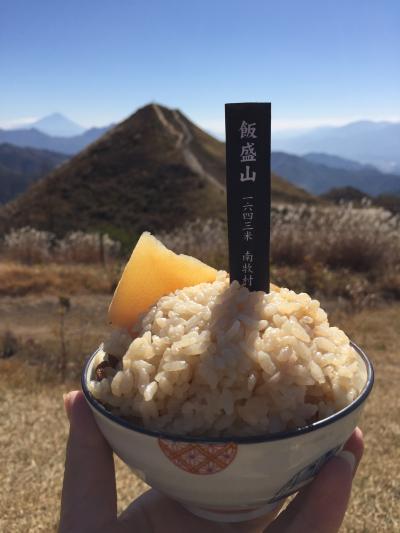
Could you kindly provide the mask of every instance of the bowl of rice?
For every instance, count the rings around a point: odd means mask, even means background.
[[[116,454],[150,485],[174,499],[198,516],[221,521],[242,521],[267,513],[310,481],[330,457],[339,453],[354,429],[373,384],[373,368],[366,355],[338,327],[332,327],[318,301],[306,294],[272,286],[270,293],[250,292],[236,282],[230,284],[227,273],[220,271],[215,281],[181,289],[163,297],[142,316],[131,331],[116,330],[87,361],[82,376],[82,388],[100,429]]]

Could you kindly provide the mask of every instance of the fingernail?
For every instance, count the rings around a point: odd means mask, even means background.
[[[337,457],[339,457],[346,461],[350,466],[351,467],[351,471],[354,472],[356,461],[354,454],[347,450],[342,450],[338,455]]]

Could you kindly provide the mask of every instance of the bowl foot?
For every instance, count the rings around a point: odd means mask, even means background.
[[[260,507],[248,509],[242,509],[222,510],[205,508],[181,502],[184,507],[193,514],[199,517],[216,522],[226,522],[224,523],[242,522],[250,520],[267,514],[273,511],[277,507],[280,502],[269,503]]]

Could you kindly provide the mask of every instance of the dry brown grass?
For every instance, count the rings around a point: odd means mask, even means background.
[[[111,293],[114,289],[119,278],[120,267],[119,263],[112,263],[105,267],[98,265],[76,264],[57,264],[53,263],[43,264],[27,265],[15,262],[0,262],[0,296],[21,296],[29,294],[98,294]]]
[[[64,460],[64,449],[67,436],[67,424],[62,405],[62,393],[77,384],[36,387],[35,391],[19,387],[11,388],[5,385],[1,378],[0,387],[3,400],[0,404],[1,430],[0,443],[1,469],[0,516],[0,531],[10,533],[45,532],[56,531],[57,528]],[[133,475],[124,464],[117,460],[118,492],[122,504],[128,502],[147,487]]]
[[[332,315],[332,320],[338,323],[360,346],[364,347],[374,363],[376,375],[375,385],[360,423],[365,436],[366,451],[356,479],[350,508],[346,517],[343,529],[346,533],[375,532],[387,532],[393,533],[400,530],[400,463],[399,459],[400,437],[400,401],[398,385],[400,381],[400,305],[395,305],[387,308],[372,310],[365,310],[358,314],[350,315],[339,313],[336,317]]]
[[[348,206],[341,207],[280,204],[273,204],[271,211],[271,247],[270,254],[272,264],[282,266],[293,266],[303,268],[307,260],[319,263],[331,269],[347,269],[351,271],[367,273],[372,271],[381,273],[387,271],[398,272],[398,264],[400,260],[400,217],[382,209],[372,208],[355,208]],[[160,234],[161,240],[176,252],[193,255],[214,266],[225,267],[228,261],[226,226],[224,222],[213,220],[202,220],[177,227],[172,231]],[[221,263],[215,265],[215,259]]]
[[[62,405],[62,393],[78,385],[78,374],[84,359],[104,335],[106,310],[110,296],[92,295],[71,296],[71,310],[66,318],[69,361],[67,383],[60,384],[56,373],[60,347],[57,335],[59,298],[50,295],[45,297],[0,298],[0,339],[7,329],[17,338],[19,347],[16,355],[0,361],[0,460],[1,467],[0,482],[0,531],[15,533],[31,531],[55,531],[57,525],[67,427]],[[398,456],[400,436],[398,383],[400,379],[399,354],[400,304],[350,314],[343,312],[331,303],[332,321],[338,324],[371,355],[376,371],[376,384],[361,421],[361,426],[365,434],[366,452],[355,482],[352,500],[342,531],[346,533],[398,531],[400,525],[399,493],[400,475]],[[117,460],[117,477],[120,509],[146,488],[121,462]]]
[[[63,316],[65,344],[62,348],[62,339],[60,329],[63,309],[57,296],[50,295],[40,296],[31,295],[17,298],[7,297],[0,298],[0,349],[3,337],[12,334],[18,343],[18,352],[13,356],[1,361],[2,365],[6,367],[8,374],[8,383],[13,386],[35,387],[39,385],[56,384],[60,381],[58,374],[62,350],[65,349],[67,360],[67,379],[78,379],[80,367],[85,356],[90,354],[94,346],[98,345],[107,331],[107,308],[110,299],[109,295],[75,295],[69,297],[70,311]]]
[[[72,232],[62,238],[58,238],[52,233],[48,231],[42,231],[29,227],[23,227],[11,230],[0,242],[0,248],[3,259],[28,264],[55,262],[60,263],[74,263],[105,264],[119,256],[121,247],[120,243],[111,239],[106,233],[89,233],[80,231]]]
[[[376,305],[376,303],[400,299],[400,271],[392,269],[378,273],[374,271],[362,273],[345,268],[329,269],[325,265],[306,257],[300,265],[271,265],[271,280],[281,286],[286,286],[300,292],[305,290],[317,298],[339,299],[342,305],[357,310],[366,306]],[[28,265],[12,262],[4,262],[0,261],[0,297],[19,297],[27,295],[40,295],[69,296],[112,293],[120,276],[123,262],[108,263],[106,268],[99,264],[59,264],[55,263]],[[218,248],[221,257],[214,256],[210,263],[226,269],[227,265]]]
[[[62,394],[70,389],[79,387],[79,372],[84,360],[99,343],[106,331],[106,312],[110,297],[106,295],[71,296],[71,310],[65,318],[68,360],[67,383],[61,383],[58,374],[60,352],[59,323],[59,301],[57,297],[48,295],[42,297],[28,296],[17,298],[0,298],[0,347],[5,334],[10,331],[18,341],[18,352],[10,358],[0,359],[0,462],[0,531],[9,533],[44,532],[56,531],[57,526],[65,447],[68,428],[62,405]],[[121,506],[145,489],[145,485],[131,474],[127,467],[117,460],[118,492]]]

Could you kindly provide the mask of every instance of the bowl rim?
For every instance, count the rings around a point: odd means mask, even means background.
[[[193,436],[186,435],[180,436],[161,431],[151,430],[122,418],[107,411],[105,407],[97,400],[93,396],[90,392],[87,386],[87,376],[88,370],[92,361],[100,349],[100,347],[92,354],[87,359],[84,366],[81,377],[81,384],[83,393],[90,406],[96,411],[113,422],[129,430],[149,436],[176,442],[206,443],[219,444],[233,443],[238,444],[253,444],[283,440],[299,436],[314,431],[321,429],[334,423],[350,414],[360,406],[368,397],[372,389],[374,381],[374,369],[371,362],[363,350],[357,345],[354,342],[350,341],[351,346],[355,349],[365,364],[367,372],[367,378],[364,387],[359,395],[354,401],[344,408],[328,417],[305,426],[294,429],[271,434],[251,436],[221,437]]]

